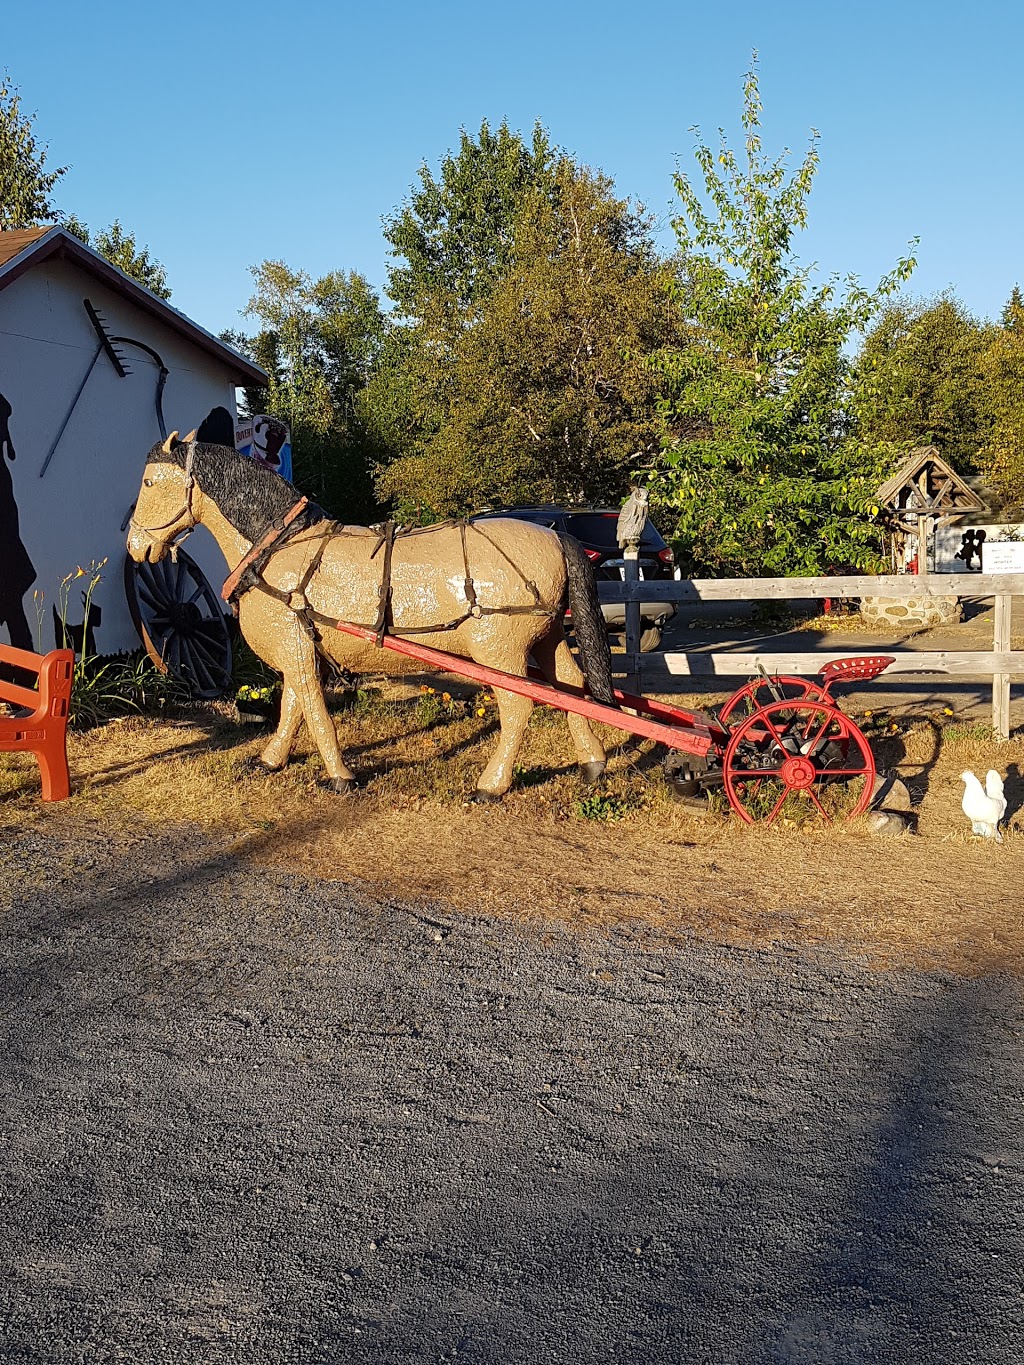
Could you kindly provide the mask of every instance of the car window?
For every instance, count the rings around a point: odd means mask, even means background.
[[[567,528],[571,534],[586,543],[611,549],[617,548],[616,533],[617,513],[571,513],[566,516]],[[652,524],[646,523],[641,538],[641,547],[653,550],[664,549],[665,542]]]
[[[560,519],[553,514],[514,509],[483,513],[473,518],[473,520],[495,519],[499,518],[519,520],[542,526],[549,529],[559,529]]]

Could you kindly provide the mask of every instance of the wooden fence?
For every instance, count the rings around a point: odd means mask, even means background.
[[[638,580],[635,561],[625,560],[626,580],[599,582],[599,592],[603,603],[626,603],[626,653],[614,656],[615,667],[626,675],[628,690],[643,691],[644,675],[664,671],[681,676],[750,677],[762,666],[767,672],[813,675],[829,660],[883,653],[896,655],[886,675],[934,673],[992,679],[992,726],[999,738],[1009,738],[1010,677],[1024,674],[1024,651],[1011,650],[1011,598],[1024,595],[1024,574],[948,574],[756,579],[678,580]],[[640,603],[663,602],[683,603],[769,601],[880,596],[894,598],[944,597],[953,595],[996,599],[992,651],[927,651],[896,648],[834,651],[823,647],[803,652],[692,651],[645,654],[639,652]]]

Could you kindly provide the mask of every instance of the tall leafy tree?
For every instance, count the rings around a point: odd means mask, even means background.
[[[738,156],[722,134],[717,153],[701,141],[695,149],[704,193],[682,172],[674,178],[682,209],[675,223],[682,273],[672,290],[689,337],[686,347],[667,349],[656,360],[663,386],[664,448],[652,481],[654,495],[689,566],[705,571],[744,574],[819,572],[832,567],[869,566],[877,560],[877,539],[870,521],[871,497],[890,452],[856,442],[847,391],[848,345],[910,274],[914,261],[904,258],[870,293],[853,277],[815,282],[813,268],[799,262],[793,240],[808,221],[808,201],[819,159],[815,132],[802,162],[790,173],[785,152],[773,160],[762,151],[761,106],[756,66],[745,76],[742,118],[744,149]]]
[[[135,234],[123,228],[118,219],[111,226],[93,233],[74,213],[63,216],[63,226],[129,276],[166,301],[171,295],[165,267],[151,255],[148,246],[139,246]]]
[[[35,132],[36,115],[24,113],[19,90],[6,74],[0,78],[0,230],[18,229],[56,220],[57,214],[50,196],[67,170],[66,166],[47,168],[48,147],[37,139]]]
[[[406,403],[435,413],[409,447],[383,471],[381,486],[407,517],[461,514],[484,505],[546,500],[571,503],[615,498],[624,493],[636,464],[651,460],[658,443],[655,379],[644,357],[671,339],[674,320],[664,287],[664,269],[653,251],[650,220],[615,195],[608,179],[563,159],[549,184],[536,184],[505,223],[509,249],[503,273],[490,276],[458,331],[442,339],[428,326],[407,346],[404,361]]]
[[[256,336],[227,338],[247,351],[272,376],[269,388],[246,393],[252,409],[282,418],[291,428],[295,482],[333,513],[353,522],[372,517],[377,508],[370,468],[374,449],[358,401],[382,345],[383,319],[378,296],[361,274],[335,271],[316,279],[279,261],[265,261],[252,269],[255,289],[245,311],[262,325]]]
[[[990,330],[990,340],[981,362],[991,422],[988,438],[981,452],[979,462],[995,493],[1005,506],[1019,514],[1024,508],[1024,302],[1016,285],[1002,313],[1001,325]]]
[[[557,166],[566,159],[538,123],[529,144],[504,122],[494,132],[485,119],[475,137],[462,130],[458,154],[447,154],[436,177],[425,163],[419,169],[419,183],[401,208],[384,220],[384,236],[396,261],[388,270],[388,293],[401,317],[415,321],[447,319],[456,322],[476,308],[507,271],[514,252],[513,224],[525,202],[537,193],[554,194]]]
[[[859,432],[864,440],[887,442],[907,449],[935,443],[945,457],[964,470],[974,468],[991,429],[990,405],[983,360],[993,338],[993,329],[973,318],[951,293],[923,303],[896,299],[887,305],[867,335],[854,366],[853,394]]]
[[[364,400],[385,452],[378,486],[407,515],[426,519],[489,504],[550,498],[564,501],[612,497],[624,492],[633,463],[651,454],[656,441],[655,388],[643,357],[673,335],[648,218],[618,195],[608,178],[578,165],[538,125],[529,141],[503,124],[495,133],[485,123],[475,138],[463,132],[459,150],[442,161],[438,177],[422,167],[419,184],[402,210],[386,223],[385,234],[399,263],[391,269],[389,289],[397,305],[394,322]]]

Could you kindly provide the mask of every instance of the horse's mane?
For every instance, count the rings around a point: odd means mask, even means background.
[[[197,484],[241,535],[254,543],[262,537],[274,521],[283,516],[302,496],[289,481],[251,458],[223,445],[196,443],[193,464],[193,473]],[[172,463],[184,469],[189,447],[187,442],[177,442],[169,452],[158,442],[147,455],[147,463]],[[328,519],[319,505],[310,502],[292,525],[297,529]]]

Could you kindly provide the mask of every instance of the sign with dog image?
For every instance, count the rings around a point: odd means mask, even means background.
[[[235,449],[290,481],[292,477],[292,452],[289,427],[278,419],[260,413],[235,425]]]

